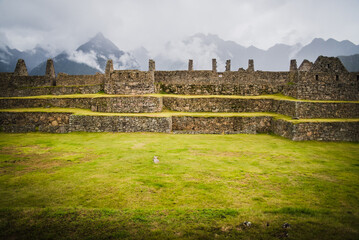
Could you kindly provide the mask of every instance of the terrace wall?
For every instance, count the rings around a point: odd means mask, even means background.
[[[273,99],[251,99],[229,98],[215,98],[217,97],[209,98],[192,98],[170,97],[163,97],[163,104],[165,108],[173,111],[192,112],[272,112]]]
[[[271,122],[271,117],[198,117],[185,116],[181,117],[172,117],[172,131],[176,133],[194,133],[219,134],[224,133],[228,134],[239,133],[248,133],[252,134],[259,133],[270,132]]]
[[[322,141],[354,141],[359,142],[359,122],[306,122],[304,123],[299,123],[294,125],[293,131],[293,135],[292,140],[299,141],[315,140]]]
[[[267,133],[272,132],[278,135],[297,141],[311,140],[328,141],[359,141],[359,122],[303,122],[295,124],[284,120],[277,120],[271,117],[193,117],[189,116],[175,117],[147,117],[125,116],[105,116],[73,115],[70,113],[50,113],[28,112],[0,112],[0,130],[4,132],[32,132],[36,131],[58,133],[62,133],[78,131],[93,132],[139,132],[194,133],[213,133],[217,134],[224,133],[228,134],[237,133]]]
[[[164,132],[168,133],[171,132],[171,117],[138,117],[116,116],[90,116],[72,115],[70,119],[70,131],[100,132]]]
[[[84,86],[58,86],[46,87],[24,88],[15,88],[10,91],[1,91],[0,93],[0,97],[17,97],[30,96],[51,95],[60,95],[81,94],[94,94],[103,91],[103,85],[86,85]]]
[[[38,131],[42,132],[59,133],[65,133],[69,132],[69,119],[72,113],[56,113],[34,112],[25,113],[23,112],[0,112],[0,127],[1,131],[6,132],[18,133],[21,132],[34,132]]]
[[[271,112],[302,119],[317,118],[359,118],[359,103],[351,102],[305,102],[285,100],[263,99],[224,98],[208,97],[189,98],[183,97],[163,97],[141,96],[125,96],[117,97],[105,97],[83,98],[79,97],[65,98],[4,98],[0,99],[0,106],[5,109],[16,108],[47,108],[51,107],[68,108],[77,108],[90,109],[96,112],[139,113],[160,112],[164,109],[173,111],[190,112]]]
[[[107,97],[85,98],[77,97],[79,98],[20,98],[0,99],[0,104],[1,108],[5,109],[18,108],[48,108],[52,107],[65,108],[73,108],[90,109],[96,112],[117,112],[128,113],[151,112],[160,112],[162,109],[162,98],[141,96],[132,97],[128,97]]]

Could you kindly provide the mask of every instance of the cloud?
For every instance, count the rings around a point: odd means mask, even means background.
[[[80,50],[81,51],[74,51],[70,53],[68,53],[68,59],[74,61],[78,63],[84,63],[102,72],[104,71],[102,70],[97,62],[97,56],[95,52],[93,51],[88,52],[90,53],[84,53],[84,52]]]
[[[170,68],[165,62],[169,60],[171,61],[168,63],[175,62],[179,62],[183,63],[183,69],[187,68],[188,59],[192,59],[194,62],[194,69],[211,69],[211,59],[216,58],[217,60],[218,69],[224,68],[224,63],[219,61],[220,57],[219,58],[217,46],[213,43],[205,43],[202,38],[195,36],[188,39],[181,40],[168,42],[159,54],[158,58],[160,59],[158,68],[166,69]],[[161,58],[165,60],[161,62]]]
[[[119,57],[117,57],[114,55],[110,55],[109,58],[113,60],[114,69],[116,70],[133,69],[139,69],[140,67],[136,62],[136,61],[132,55],[126,52],[124,54]],[[104,58],[106,58],[105,56]]]
[[[5,33],[0,32],[0,49],[10,54],[7,50],[6,47],[8,44],[9,46],[9,42],[7,38]]]
[[[32,48],[37,44],[55,46],[60,49],[71,51],[97,33],[101,32],[115,43],[120,49],[129,50],[142,46],[146,47],[149,51],[158,53],[163,52],[164,46],[168,41],[176,42],[185,37],[199,32],[204,33],[214,33],[227,40],[232,40],[246,46],[254,45],[260,48],[266,49],[279,42],[290,44],[299,42],[305,44],[315,37],[332,38],[339,40],[348,39],[359,44],[359,32],[354,30],[359,24],[359,20],[356,13],[359,8],[359,1],[355,0],[303,0],[299,1],[285,0],[169,0],[79,0],[75,1],[71,0],[54,1],[42,0],[0,0],[0,33],[5,33],[13,47],[23,50]]]

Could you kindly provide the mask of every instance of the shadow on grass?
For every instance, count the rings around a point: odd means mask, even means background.
[[[355,239],[359,236],[356,230],[332,220],[338,217],[329,213],[325,218],[318,212],[303,208],[283,208],[270,213],[254,214],[247,212],[231,209],[173,210],[124,210],[102,209],[44,209],[34,208],[22,209],[8,208],[0,210],[0,239],[7,239],[288,239],[335,239]],[[242,223],[246,220],[251,220],[252,224],[248,227]],[[354,219],[341,217],[345,224]],[[283,223],[289,221],[291,225],[287,228],[283,228]],[[291,215],[296,215],[293,219]]]

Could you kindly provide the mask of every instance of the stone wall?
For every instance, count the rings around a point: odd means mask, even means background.
[[[263,71],[249,72],[242,71],[236,72],[230,72],[198,71],[155,71],[155,81],[160,87],[160,92],[176,94],[193,95],[254,95],[273,94],[282,92],[284,87],[287,82],[288,72],[261,72]]]
[[[359,118],[359,103],[349,102],[316,102],[296,101],[284,100],[262,99],[252,99],[204,97],[193,98],[177,97],[163,97],[163,105],[166,109],[174,111],[191,112],[272,112],[282,114],[288,116],[302,119],[319,118]]]
[[[128,97],[108,97],[94,98],[92,101],[92,105],[91,110],[93,111],[102,112],[135,113],[162,112],[162,98],[145,96],[140,96],[132,97]]]
[[[205,70],[201,70],[199,71],[156,71],[154,76],[156,83],[171,84],[200,84],[209,85],[232,84],[245,84],[268,83],[281,85],[287,82],[289,72],[275,72],[257,71],[253,72],[239,71],[217,72]]]
[[[1,131],[6,132],[11,132],[15,133],[20,132],[33,132],[38,131],[42,132],[59,133],[64,133],[69,132],[69,119],[72,113],[56,113],[28,112],[26,113],[22,112],[0,112],[0,127]]]
[[[5,91],[9,89],[10,92],[12,88],[37,87],[39,87],[52,86],[53,82],[51,78],[44,76],[15,76],[8,74],[1,74],[0,77],[0,85],[2,89],[0,90]]]
[[[20,97],[29,96],[50,95],[59,95],[80,94],[94,94],[100,92],[98,91],[103,91],[103,85],[88,85],[84,86],[58,86],[46,87],[24,88],[15,88],[10,90],[12,91],[1,91],[0,93],[0,97]]]
[[[297,141],[311,140],[328,141],[359,141],[359,122],[304,122],[296,123],[264,116],[258,117],[197,117],[189,116],[157,117],[117,116],[106,116],[74,115],[70,113],[52,113],[30,112],[0,112],[0,130],[4,132],[32,132],[36,131],[58,133],[63,133],[76,131],[97,132],[139,132],[194,133],[228,134],[239,133],[268,133],[272,132],[278,135]]]
[[[359,118],[359,103],[351,102],[314,102],[300,101],[278,100],[273,100],[272,112],[285,115],[296,118],[304,119],[321,118]]]
[[[359,122],[306,122],[304,123],[299,123],[294,125],[293,134],[292,140],[299,141],[315,140],[322,141],[354,141],[359,142]]]
[[[252,133],[250,134],[269,132],[270,128],[271,117],[199,117],[183,116],[181,117],[172,117],[172,131],[176,133],[204,133],[208,134],[235,133]]]
[[[105,78],[104,74],[98,73],[94,75],[70,75],[62,73],[59,73],[56,79],[56,86],[75,86],[94,85],[99,85],[104,84],[104,80]]]
[[[271,132],[272,132],[277,135],[287,138],[292,140],[294,135],[294,130],[293,132],[294,127],[294,124],[290,122],[280,119],[276,119],[272,118],[271,123]]]
[[[183,84],[167,84],[159,83],[159,91],[163,93],[175,94],[186,95],[230,95],[253,96],[271,94],[276,94],[282,92],[283,86],[279,85],[261,84],[240,84],[236,85],[232,84],[221,84],[217,85],[213,84],[209,85],[199,84],[189,84],[191,85]]]
[[[348,74],[338,73],[334,74],[322,72],[298,72],[298,80],[292,86],[288,86],[284,91],[285,94],[293,97],[298,99],[319,100],[339,100],[352,101],[359,100],[359,80],[355,79],[357,78],[355,74],[347,73]]]
[[[167,132],[167,133],[171,132],[171,117],[138,117],[116,116],[90,116],[72,115],[70,118],[70,131],[100,132]]]
[[[341,102],[296,102],[296,116],[302,119],[311,118],[359,118],[359,103]]]
[[[11,88],[11,78],[13,77],[13,73],[0,72],[0,86],[1,92],[6,91],[10,86]]]
[[[96,93],[99,91],[103,90],[103,74],[89,75],[73,75],[59,74],[57,78],[55,79],[48,76],[15,76],[11,73],[0,73],[0,96],[25,96],[46,95],[77,94]],[[54,85],[59,87],[53,87]]]
[[[161,92],[177,94],[196,95],[257,95],[283,93],[299,99],[322,100],[359,100],[359,78],[358,73],[349,73],[342,64],[338,58],[333,58],[320,56],[313,64],[305,62],[297,69],[295,60],[292,61],[291,70],[287,72],[273,72],[255,71],[250,60],[248,70],[229,71],[229,61],[226,72],[217,72],[215,59],[213,59],[213,70],[193,71],[191,66],[189,71],[155,71],[154,61],[151,65],[151,71],[146,72],[135,70],[113,70],[112,60],[107,63],[106,74],[98,73],[94,75],[75,75],[59,74],[55,79],[52,59],[48,60],[48,65],[46,76],[27,76],[25,63],[20,58],[14,73],[0,73],[0,87],[2,92],[7,92],[1,96],[14,96],[10,92],[14,89],[31,87],[64,86],[104,85],[104,91],[109,94],[141,94]]]
[[[109,78],[105,78],[105,84],[104,89],[105,93],[110,94],[132,94],[137,95],[144,94],[155,93],[156,91],[154,80],[154,72],[147,72],[135,70],[122,70],[120,71],[114,71],[111,73]]]
[[[129,96],[127,97],[107,97],[85,98],[77,97],[79,98],[20,98],[0,99],[0,104],[1,108],[5,109],[18,108],[48,108],[52,107],[65,108],[72,108],[91,109],[92,111],[107,112],[137,113],[142,112],[160,112],[162,109],[162,99],[157,97],[135,96]]]
[[[202,97],[193,98],[183,97],[174,97],[134,96],[116,96],[112,97],[104,97],[84,98],[80,97],[64,98],[0,98],[0,106],[5,109],[16,108],[60,107],[61,108],[77,108],[90,109],[97,112],[121,112],[125,113],[160,112],[164,109],[173,111],[190,112],[272,112],[288,116],[302,119],[315,118],[359,118],[359,103],[351,102],[316,102],[264,99]]]
[[[296,117],[296,103],[295,101],[283,100],[273,100],[272,112],[292,117]]]
[[[165,108],[173,111],[192,112],[272,112],[272,99],[251,99],[229,98],[215,98],[217,97],[209,98],[192,98],[170,97],[163,97],[163,104]]]
[[[301,71],[294,73],[288,83],[288,85],[283,90],[286,95],[299,99],[318,100],[341,100],[352,101],[359,100],[359,76],[355,73],[349,73],[338,58],[320,56],[310,68],[305,71]]]
[[[75,108],[90,109],[92,105],[92,99],[90,98],[13,98],[9,99],[0,99],[0,104],[1,108],[5,109],[18,108],[49,108],[53,107],[64,108]]]

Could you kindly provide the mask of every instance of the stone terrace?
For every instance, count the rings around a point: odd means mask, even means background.
[[[105,74],[98,73],[94,75],[75,75],[59,74],[56,78],[52,60],[48,60],[45,76],[28,76],[24,60],[19,60],[14,73],[0,73],[0,87],[1,91],[0,104],[0,130],[6,132],[25,132],[36,131],[62,133],[77,131],[102,132],[145,132],[230,134],[239,133],[273,133],[294,140],[355,141],[359,141],[359,73],[349,73],[337,58],[319,57],[314,64],[306,60],[297,70],[296,61],[292,59],[289,72],[270,72],[254,71],[254,60],[249,60],[248,70],[230,71],[230,61],[227,61],[225,72],[217,72],[215,59],[212,60],[212,71],[193,71],[193,60],[189,61],[189,71],[155,71],[155,61],[150,60],[149,71],[127,70],[114,70],[112,60],[108,61]]]

